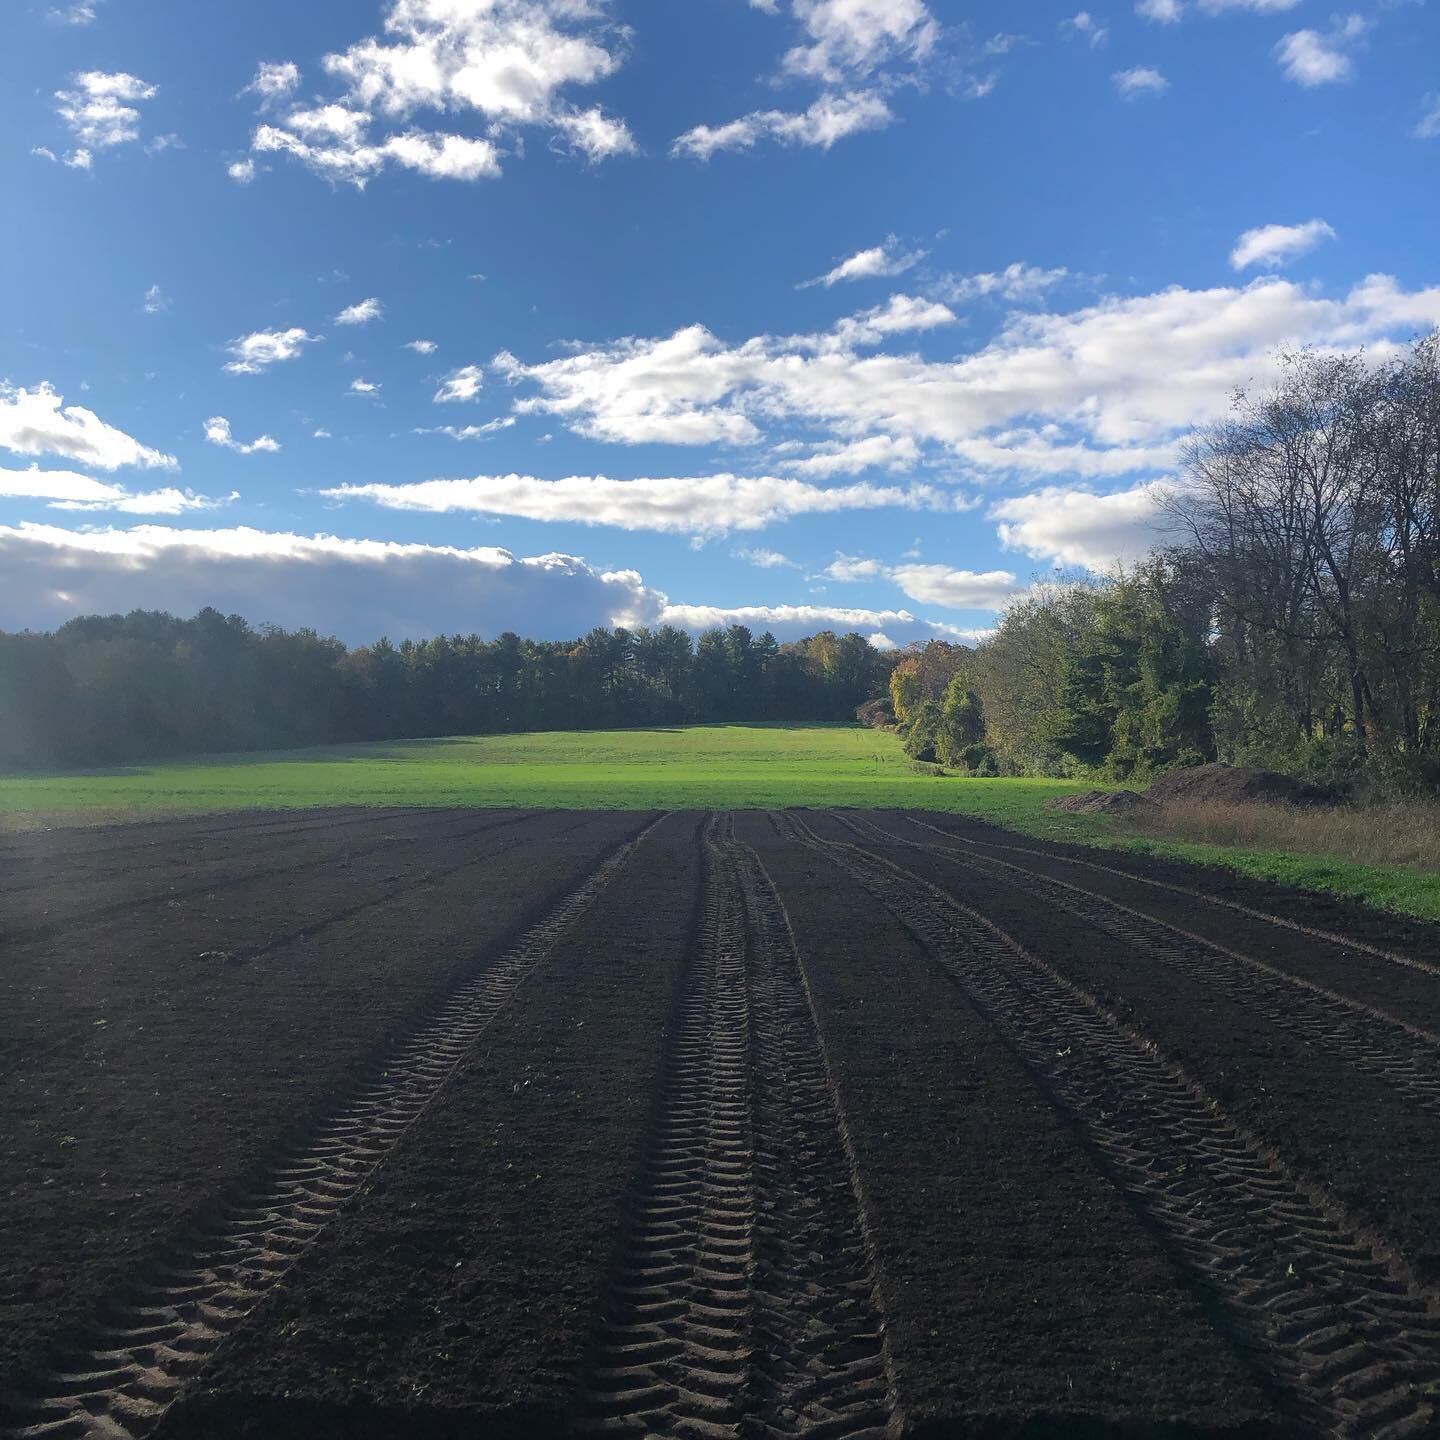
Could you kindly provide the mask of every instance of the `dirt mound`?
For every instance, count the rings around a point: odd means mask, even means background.
[[[1322,805],[1335,803],[1336,796],[1325,788],[1276,772],[1254,767],[1210,764],[1173,771],[1160,777],[1148,789],[1148,798],[1162,805],[1180,801]]]
[[[1056,797],[1046,802],[1045,809],[1055,811],[1062,811],[1085,814],[1125,814],[1140,810],[1155,809],[1154,801],[1142,793],[1129,790],[1110,791],[1097,789],[1069,795]]]

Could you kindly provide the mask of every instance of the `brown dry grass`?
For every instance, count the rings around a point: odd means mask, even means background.
[[[1440,874],[1440,804],[1429,801],[1401,801],[1362,807],[1298,807],[1280,804],[1180,800],[1127,818],[1126,827],[1144,835],[1247,849],[1330,856],[1362,864],[1402,866]]]

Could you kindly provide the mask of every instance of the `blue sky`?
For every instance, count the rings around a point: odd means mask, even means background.
[[[0,264],[0,627],[49,626],[79,611],[217,604],[259,621],[313,625],[351,639],[507,628],[555,638],[607,623],[747,623],[785,638],[833,625],[894,643],[983,632],[1007,600],[1054,566],[1099,568],[1144,552],[1184,434],[1223,412],[1236,384],[1264,383],[1278,345],[1388,349],[1440,323],[1440,17],[1424,0],[1387,0],[1337,11],[1319,0],[1117,0],[1094,7],[880,0],[325,0],[218,7],[168,0],[19,0],[4,20]]]

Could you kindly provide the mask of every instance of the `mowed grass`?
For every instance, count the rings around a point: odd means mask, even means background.
[[[1428,919],[1440,920],[1440,876],[1412,866],[1364,864],[1298,851],[1134,835],[1108,818],[1045,811],[1046,799],[1090,786],[1089,782],[1030,779],[972,779],[923,773],[906,758],[896,735],[849,725],[730,725],[450,738],[223,756],[89,772],[0,777],[0,829],[151,819],[244,808],[296,808],[343,805],[670,809],[826,807],[909,808],[966,814],[1040,838],[1188,859],[1307,889],[1331,893]]]

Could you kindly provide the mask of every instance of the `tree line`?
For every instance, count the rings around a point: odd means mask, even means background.
[[[350,648],[312,630],[286,631],[207,608],[189,620],[160,612],[78,617],[50,633],[0,633],[0,767],[11,769],[104,765],[165,756],[444,735],[746,720],[850,720],[861,701],[884,690],[889,662],[857,634],[825,632],[785,645],[738,624],[693,638],[679,628],[594,630],[574,642],[540,642],[507,633],[490,640],[458,635]]]
[[[974,773],[1099,775],[1142,779],[1169,767],[1212,760],[1257,764],[1352,787],[1396,792],[1440,789],[1440,335],[1432,335],[1398,355],[1380,358],[1305,352],[1284,357],[1278,382],[1262,392],[1240,392],[1227,419],[1193,436],[1165,506],[1164,541],[1146,564],[1104,580],[1041,583],[1007,610],[993,636],[972,649],[935,643],[903,658],[890,678],[891,703],[912,754]]]

